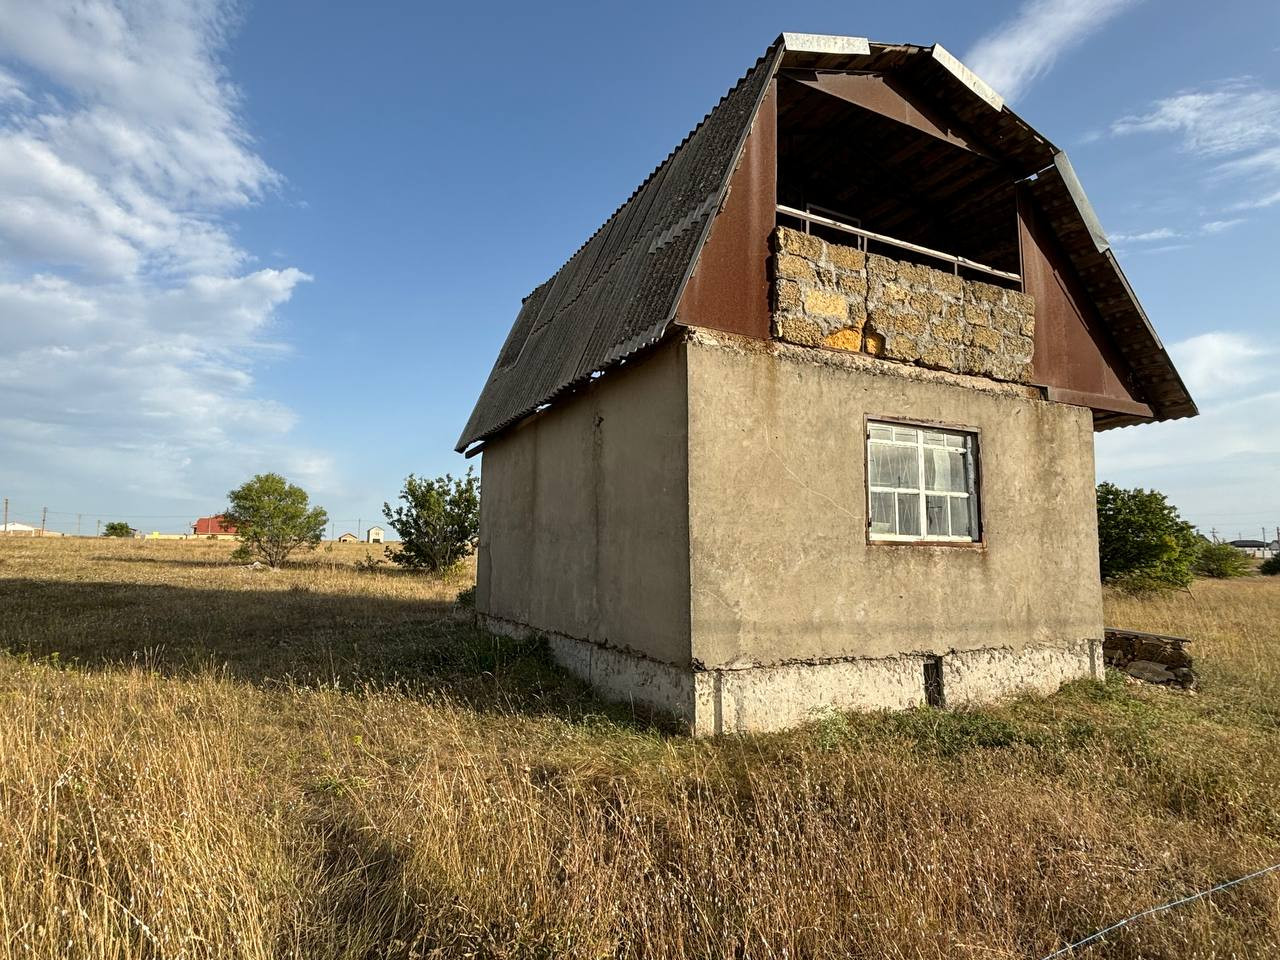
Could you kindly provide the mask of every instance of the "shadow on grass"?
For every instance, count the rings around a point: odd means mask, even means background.
[[[220,669],[233,678],[270,688],[285,685],[335,688],[355,692],[393,691],[424,698],[447,696],[480,711],[555,716],[571,721],[602,715],[625,725],[651,726],[654,718],[625,707],[603,704],[586,685],[556,665],[541,639],[514,640],[474,627],[468,613],[449,602],[324,593],[296,586],[280,590],[198,589],[161,584],[23,579],[0,579],[0,650],[36,658],[54,658],[70,669],[103,670],[136,665],[170,676]]]

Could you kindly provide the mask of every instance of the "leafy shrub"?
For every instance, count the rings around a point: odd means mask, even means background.
[[[476,596],[476,589],[475,584],[459,592],[455,601],[458,606],[463,608],[474,609]]]
[[[465,477],[456,479],[448,474],[433,480],[421,479],[412,474],[406,479],[399,498],[404,503],[393,511],[390,504],[384,503],[383,514],[389,524],[399,535],[401,542],[399,550],[386,549],[388,559],[409,569],[440,573],[450,569],[474,549],[479,533],[479,481],[469,467]]]
[[[136,531],[127,522],[119,521],[114,521],[106,524],[103,530],[102,536],[106,537],[121,538],[128,538],[133,537]]]
[[[232,557],[240,561],[260,558],[273,568],[279,568],[293,551],[303,546],[314,549],[320,542],[329,519],[324,509],[310,506],[306,492],[276,473],[259,474],[228,494],[231,508],[224,512],[224,523],[236,528],[241,544]]]
[[[1265,559],[1258,568],[1260,573],[1266,575],[1271,576],[1280,575],[1280,555],[1275,555]]]
[[[1134,592],[1185,587],[1193,580],[1192,566],[1198,553],[1198,540],[1193,527],[1179,516],[1177,509],[1158,490],[1124,489],[1105,482],[1097,486],[1097,497],[1100,573],[1103,580]]]
[[[1238,549],[1226,543],[1218,543],[1204,542],[1200,547],[1192,566],[1194,574],[1200,577],[1222,579],[1244,576],[1250,573],[1251,567],[1248,557]]]

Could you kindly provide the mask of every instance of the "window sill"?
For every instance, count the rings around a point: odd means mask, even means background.
[[[950,549],[985,550],[986,541],[941,540],[927,539],[886,539],[867,537],[868,546],[911,547],[938,547]]]

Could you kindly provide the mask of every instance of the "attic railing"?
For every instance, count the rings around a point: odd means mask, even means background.
[[[1018,283],[1023,280],[1020,274],[1001,270],[969,259],[873,232],[813,213],[778,204],[775,209],[780,214],[801,220],[807,225],[813,224],[851,234],[860,238],[859,249],[865,250],[867,240],[906,250],[952,264],[954,272],[958,274],[961,267],[977,271]]]

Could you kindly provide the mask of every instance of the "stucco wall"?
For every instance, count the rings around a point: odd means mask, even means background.
[[[699,332],[688,343],[692,647],[694,658],[708,668],[736,668],[792,662],[1002,648],[1014,652],[1102,638],[1094,499],[1093,436],[1089,410],[1037,400],[1030,387],[928,370],[869,357]],[[981,505],[985,543],[981,546],[867,544],[864,417],[906,418],[980,430]]]
[[[580,393],[489,443],[482,454],[481,524],[477,568],[477,610],[485,615],[683,665],[689,664],[689,567],[686,482],[687,426],[684,345],[673,342],[599,380]]]

